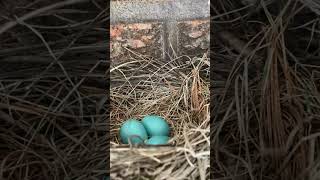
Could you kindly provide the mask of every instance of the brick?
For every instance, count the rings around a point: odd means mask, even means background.
[[[111,43],[111,59],[119,61],[124,61],[132,56],[126,48],[143,55],[148,56],[157,57],[161,57],[161,30],[162,26],[161,23],[135,23],[133,24],[123,24],[111,25],[110,29]]]
[[[123,31],[123,25],[119,25],[115,26],[111,26],[110,33],[111,38],[113,38],[120,37]]]
[[[208,20],[196,20],[194,21],[188,21],[180,22],[178,25],[180,34],[179,41],[179,46],[180,54],[192,56],[195,56],[202,55],[209,50],[210,40],[210,21]]]
[[[136,39],[129,39],[127,43],[129,47],[130,47],[134,49],[145,47],[146,45],[142,40]]]
[[[129,29],[136,30],[148,30],[152,29],[152,24],[150,23],[145,24],[141,23],[136,23],[134,24],[129,24],[128,27]]]

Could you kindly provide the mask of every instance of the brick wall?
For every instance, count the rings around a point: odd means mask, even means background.
[[[126,9],[128,4],[130,4],[129,8],[137,7],[139,6],[131,6],[136,2],[142,2],[140,1],[127,1],[113,2],[116,4],[111,4],[111,22],[113,23],[110,28],[111,42],[111,56],[113,60],[119,61],[130,59],[131,54],[130,51],[136,52],[143,55],[167,59],[176,55],[182,55],[195,56],[202,55],[209,50],[210,28],[208,16],[210,16],[209,11],[204,10],[209,7],[205,0],[199,0],[199,3],[195,4],[188,4],[189,0],[169,0],[170,4],[165,4],[166,0],[158,1],[153,1],[149,0],[148,3],[143,3],[140,8],[147,12],[139,12],[134,9]],[[168,6],[174,10],[178,8],[196,8],[195,10],[200,9],[201,6],[205,6],[201,12],[195,14],[193,19],[189,14],[184,17],[183,15],[176,12],[171,14],[173,15],[168,17],[168,12],[172,12],[166,7]],[[152,11],[150,17],[143,17],[143,13],[148,14],[148,10]],[[157,7],[168,10],[161,10],[154,11],[154,7]],[[129,15],[118,15],[127,13],[127,11],[131,11]]]

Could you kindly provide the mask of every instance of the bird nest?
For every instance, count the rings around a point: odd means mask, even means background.
[[[110,72],[111,88],[110,96],[111,100],[111,111],[110,132],[111,138],[110,161],[110,171],[111,179],[209,179],[209,165],[210,147],[209,134],[210,130],[209,125],[209,60],[206,56],[193,58],[183,56],[173,59],[168,62],[161,60],[149,58],[138,55],[134,58],[125,62],[118,63],[113,61]],[[169,145],[153,146],[142,145],[134,147],[129,145],[122,145],[118,137],[120,125],[126,120],[130,118],[135,118],[140,119],[147,114],[156,114],[165,118],[169,123],[171,130]]]

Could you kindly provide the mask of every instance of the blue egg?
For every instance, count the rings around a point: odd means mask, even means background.
[[[146,130],[149,136],[169,136],[169,126],[168,124],[162,117],[153,115],[147,115],[149,116],[145,116],[142,120],[142,123]]]
[[[146,130],[142,123],[137,120],[133,119],[128,119],[130,120],[125,121],[121,127],[120,130],[120,136],[122,143],[127,144],[129,144],[129,137],[132,144],[142,144],[148,137]]]
[[[147,143],[145,144],[152,145],[164,145],[168,143],[169,139],[169,137],[167,136],[153,136],[145,142]]]

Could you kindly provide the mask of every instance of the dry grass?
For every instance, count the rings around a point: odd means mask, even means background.
[[[214,60],[212,75],[213,79],[214,103],[212,103],[213,112],[212,139],[212,179],[279,179],[283,180],[292,179],[318,179],[319,167],[319,140],[320,130],[319,123],[320,118],[319,73],[320,63],[314,59],[319,59],[319,24],[318,9],[316,1],[292,1],[288,0],[278,1],[257,1],[248,5],[244,5],[239,2],[226,0],[213,4],[215,16],[213,16],[215,34],[211,56]]]
[[[59,1],[38,0],[34,1],[20,1],[0,1],[0,21],[1,25],[0,32],[0,158],[0,180],[40,179],[53,180],[65,179],[90,180],[102,179],[108,172],[106,168],[109,160],[108,154],[109,146],[107,135],[107,129],[108,109],[106,103],[107,97],[106,60],[106,49],[108,45],[105,26],[107,17],[106,10],[103,4],[85,0]]]
[[[191,59],[184,56],[174,59],[169,62],[163,62],[162,60],[146,58],[140,55],[136,55],[133,59],[119,64],[113,63],[111,69],[111,118],[110,122],[111,138],[111,179],[200,179],[204,180],[209,178],[209,150],[210,144],[209,135],[210,131],[209,122],[210,117],[209,112],[209,59],[205,56]],[[152,147],[144,146],[136,148],[124,147],[120,145],[118,138],[119,127],[124,120],[131,118],[141,118],[148,114],[156,114],[162,116],[169,122],[171,129],[171,138],[170,142],[171,146]]]

